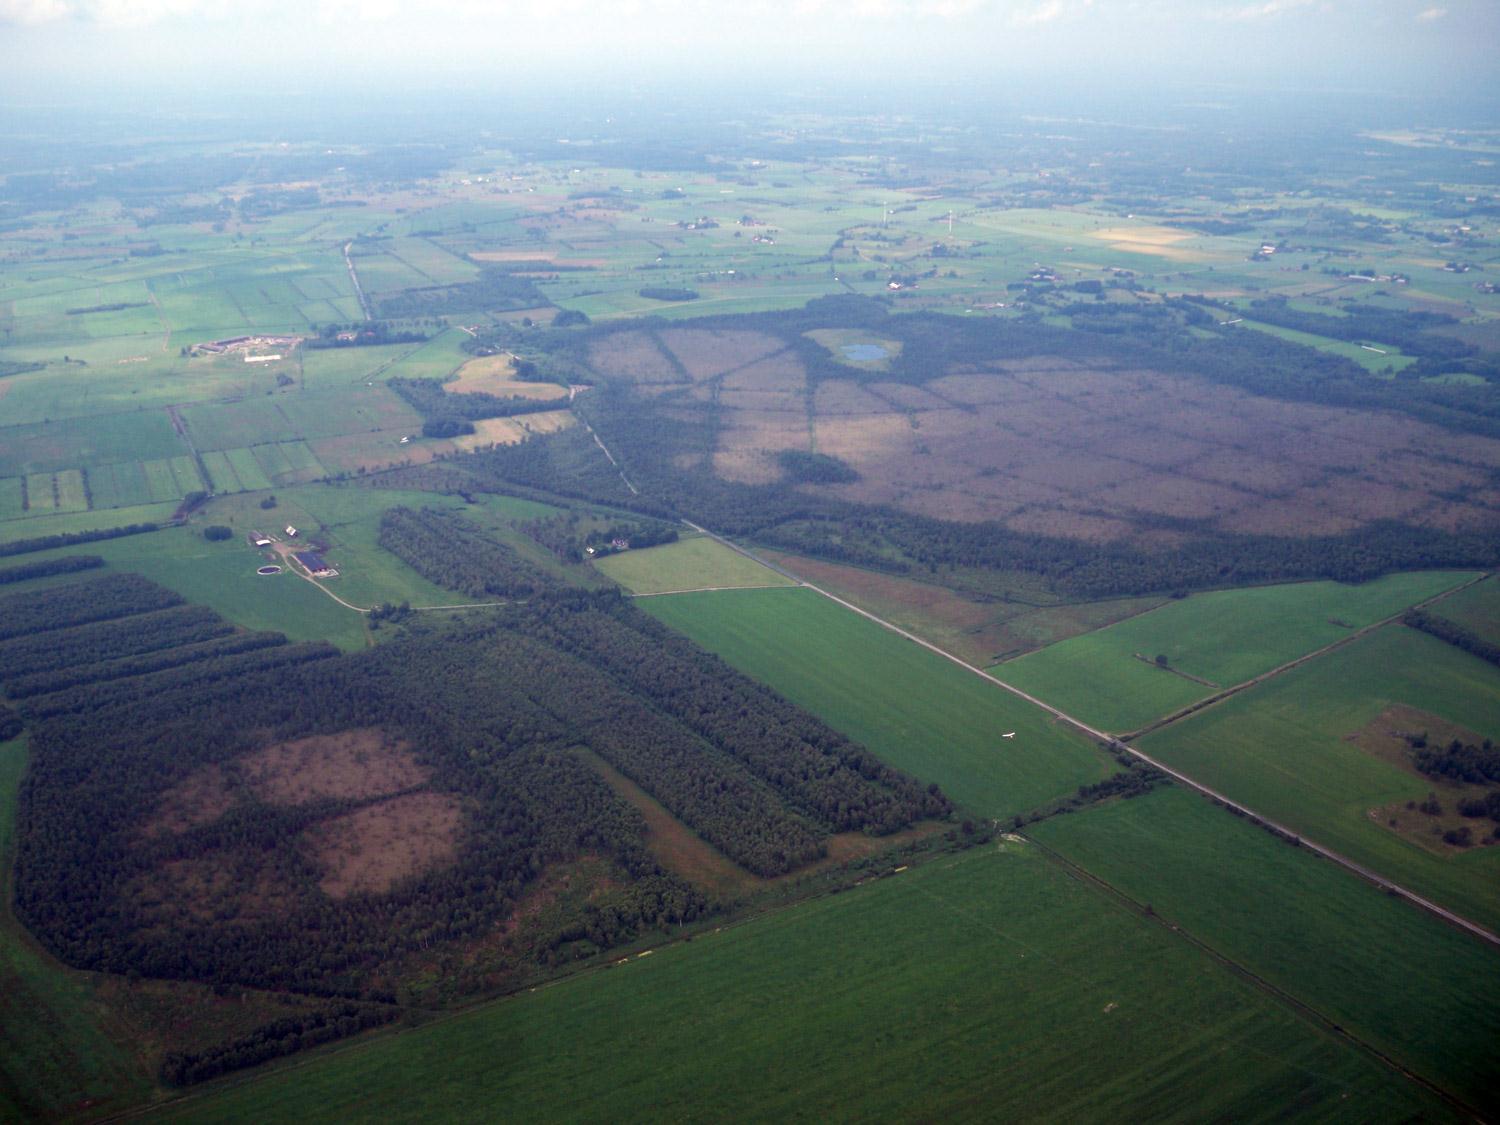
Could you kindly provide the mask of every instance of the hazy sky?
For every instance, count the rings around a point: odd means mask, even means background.
[[[976,76],[1068,86],[1116,82],[1220,82],[1234,87],[1329,88],[1396,92],[1494,87],[1500,76],[1500,0],[698,0],[424,0],[420,4],[391,0],[0,0],[0,97],[11,103],[67,102],[113,90],[172,89],[187,94],[214,86],[314,92],[410,86],[502,89],[519,79],[669,80],[675,73],[739,84],[804,81],[900,84]]]

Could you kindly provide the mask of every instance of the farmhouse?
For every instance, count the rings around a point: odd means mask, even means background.
[[[317,551],[308,551],[293,554],[293,558],[309,572],[314,577],[321,578],[338,576],[338,571],[328,564]]]
[[[258,347],[294,348],[304,340],[301,336],[287,335],[247,335],[205,342],[192,345],[189,349],[190,353],[197,355],[220,355],[235,351],[246,351]],[[247,362],[263,362],[273,359],[281,359],[280,355],[275,356],[245,357]]]
[[[284,528],[286,535],[290,538],[295,538],[298,533],[297,529],[292,525],[288,525]]]

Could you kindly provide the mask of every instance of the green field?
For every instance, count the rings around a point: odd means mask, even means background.
[[[1200,956],[1165,929],[1115,906],[1021,844],[986,848],[730,928],[397,1036],[375,1039],[300,1067],[188,1100],[170,1117],[198,1121],[379,1119],[383,1121],[942,1120],[1267,1120],[1294,1104],[1304,1116],[1359,1120],[1443,1116],[1441,1107],[1359,1052],[1332,1040]]]
[[[1226,686],[1238,684],[1476,576],[1470,573],[1437,571],[1389,575],[1360,585],[1314,582],[1210,592],[1175,601],[1102,630],[1069,639],[991,669],[999,678],[1101,729],[1125,733]],[[1153,662],[1158,653],[1168,657],[1169,669],[1158,668]]]
[[[1304,849],[1294,848],[1179,787],[1045,821],[1027,830],[1038,839],[1263,978],[1292,993],[1331,1020],[1474,1105],[1493,1111],[1500,1102],[1500,1061],[1492,1047],[1500,1038],[1500,952],[1346,873]]]
[[[733,587],[787,586],[795,584],[792,580],[708,537],[699,536],[665,545],[608,556],[594,564],[601,572],[636,594],[658,594],[677,591]]]
[[[94,977],[65,969],[42,951],[12,915],[12,874],[17,795],[27,759],[27,741],[24,736],[0,744],[0,1119],[11,1121],[54,1119],[77,1114],[81,1105],[93,1103],[94,1113],[125,1107],[148,1094],[150,1085],[136,1067],[122,1034],[107,1034],[105,1017],[94,995]]]
[[[1494,644],[1500,644],[1500,580],[1492,577],[1451,596],[1432,608],[1433,614],[1449,619]]]
[[[1500,737],[1500,670],[1423,633],[1394,624],[1143,739],[1140,748],[1222,793],[1486,926],[1500,928],[1500,847],[1430,850],[1388,829],[1370,810],[1409,800],[1421,801],[1434,786],[1426,778],[1377,758],[1347,740],[1393,703],[1405,704],[1435,714],[1485,737]]]
[[[987,817],[1004,817],[1027,811],[1113,772],[1113,763],[1044,712],[920,646],[805,588],[682,594],[641,600],[642,608],[871,749],[885,761],[939,786],[955,801]]]
[[[176,500],[165,503],[149,504],[123,508],[71,513],[39,513],[28,519],[17,519],[0,522],[0,542],[10,542],[58,534],[102,529],[146,522],[161,522],[170,519],[177,507]]]

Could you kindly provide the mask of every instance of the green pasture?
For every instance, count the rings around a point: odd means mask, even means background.
[[[954,801],[987,817],[1004,817],[1027,811],[1113,772],[1113,763],[1042,711],[976,675],[812,591],[798,588],[696,593],[641,599],[642,608],[868,747],[887,762],[929,782],[937,782]]]
[[[1167,602],[1156,609],[1092,633],[1068,639],[991,669],[999,678],[1095,726],[1123,734],[1224,687],[1240,683],[1474,577],[1470,572],[1432,571],[1389,575],[1356,586],[1324,581],[1209,592]],[[1156,655],[1168,657],[1168,669],[1154,665]]]
[[[1382,349],[1386,355],[1367,350],[1356,343],[1259,322],[1245,318],[1239,326],[1247,327],[1273,335],[1289,341],[1302,344],[1352,360],[1371,372],[1381,372],[1389,367],[1398,372],[1416,361],[1415,357],[1407,356],[1398,349],[1377,341],[1371,341],[1371,345]]]
[[[17,1121],[57,1120],[77,1115],[86,1104],[95,1116],[140,1101],[150,1093],[151,1085],[132,1057],[124,1029],[112,1023],[95,995],[93,976],[68,970],[43,951],[14,917],[12,907],[17,798],[29,754],[25,735],[0,744],[0,1120]]]
[[[1492,577],[1461,591],[1433,606],[1429,612],[1454,622],[1494,644],[1500,644],[1500,579]]]
[[[1500,1036],[1500,951],[1452,928],[1427,913],[1391,897],[1306,850],[1293,847],[1187,791],[1176,787],[1035,824],[1027,832],[1153,911],[1161,920],[1177,925],[1446,1090],[1492,1113],[1500,1102],[1500,1062],[1492,1048]]]
[[[1390,830],[1371,810],[1409,800],[1422,801],[1433,786],[1426,778],[1379,759],[1347,740],[1393,703],[1428,711],[1485,737],[1500,738],[1500,669],[1416,630],[1393,624],[1143,739],[1141,749],[1229,797],[1439,903],[1491,928],[1500,927],[1500,848],[1428,850]]]
[[[132,460],[175,456],[185,450],[164,411],[134,411],[83,418],[0,427],[0,476],[46,473]]]
[[[1306,1024],[1154,923],[1142,921],[1045,861],[1028,845],[974,851],[668,947],[401,1034],[382,1037],[157,1111],[178,1120],[589,1121],[736,1120],[1270,1120],[1292,1103],[1305,1115],[1349,1120],[1445,1116],[1434,1100],[1357,1051]]]
[[[172,516],[178,505],[176,500],[166,503],[154,503],[121,508],[81,512],[32,515],[32,518],[0,521],[0,544],[52,535],[117,527],[140,523],[165,521]]]
[[[178,592],[190,602],[208,605],[229,620],[248,629],[281,631],[294,641],[326,639],[349,652],[367,646],[364,616],[335,602],[313,584],[285,569],[275,576],[258,576],[255,569],[267,561],[239,536],[218,543],[204,540],[200,526],[169,527],[155,532],[26,555],[25,561],[37,561],[65,554],[89,553],[103,557],[109,570],[134,571]],[[150,518],[153,508],[87,514],[134,517],[114,520],[123,524]],[[276,528],[278,512],[263,513],[262,525]],[[22,523],[31,534],[52,533],[52,527],[43,532],[35,521]],[[170,506],[156,519],[172,514]],[[7,534],[16,524],[2,525]],[[250,497],[230,497],[231,501],[246,500]]]
[[[796,585],[792,580],[708,537],[698,536],[669,544],[607,556],[593,565],[604,574],[636,594],[654,594],[710,588],[780,586]]]
[[[389,388],[356,386],[332,391],[286,393],[260,396],[233,402],[197,405],[183,408],[182,415],[196,446],[203,451],[222,451],[274,442],[286,442],[395,429],[411,433],[420,428],[421,418]]]

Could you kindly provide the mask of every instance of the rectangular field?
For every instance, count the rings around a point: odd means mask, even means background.
[[[712,588],[784,586],[796,585],[792,580],[708,537],[700,536],[665,545],[611,555],[597,561],[594,565],[604,574],[636,594],[656,594]]]
[[[1227,686],[1242,682],[1476,576],[1470,573],[1437,571],[1390,575],[1360,585],[1314,582],[1211,592],[1167,603],[1154,610],[1087,635],[1072,638],[991,669],[1000,678],[1093,725],[1122,734]],[[1157,655],[1167,656],[1167,668],[1156,666]]]
[[[1312,1027],[1212,963],[1160,926],[1134,917],[1021,845],[974,851],[637,957],[410,1032],[382,1038],[183,1103],[171,1117],[191,1121],[498,1119],[522,1121],[803,1120],[1261,1120],[1271,1107],[1292,1104],[1309,1117],[1446,1117],[1440,1105],[1379,1064]]]
[[[926,781],[938,783],[954,800],[985,817],[1003,817],[1029,810],[1112,773],[1114,763],[1040,710],[932,652],[807,589],[791,588],[682,594],[640,600],[642,608],[866,746],[885,761]]]
[[[1421,802],[1436,786],[1430,779],[1363,749],[1352,740],[1393,703],[1415,708],[1473,731],[1479,737],[1500,738],[1500,670],[1416,630],[1393,624],[1141,740],[1142,749],[1232,798],[1434,900],[1490,928],[1500,927],[1500,847],[1449,848],[1436,841],[1429,847],[1391,829],[1382,810],[1409,801]]]
[[[1459,592],[1432,607],[1432,613],[1452,621],[1476,634],[1493,644],[1500,644],[1500,580],[1492,576],[1486,580]]]
[[[1301,849],[1295,848],[1179,787],[1133,800],[1119,801],[1034,825],[1027,832],[1218,950],[1464,1100],[1493,1111],[1500,1086],[1500,1060],[1491,1048],[1500,1038],[1500,953]]]

